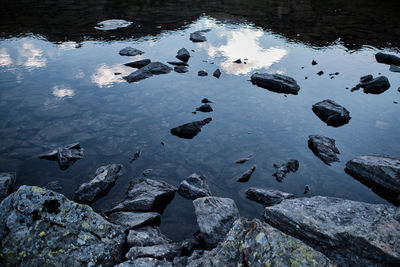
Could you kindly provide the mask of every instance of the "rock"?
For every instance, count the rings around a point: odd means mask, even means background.
[[[139,150],[135,152],[133,157],[132,158],[129,162],[132,163],[140,157],[141,151],[142,150]]]
[[[129,82],[137,82],[137,81],[151,77],[153,75],[166,74],[170,72],[171,72],[172,68],[160,62],[151,62],[151,63],[132,73],[127,76],[122,77]]]
[[[373,75],[366,75],[361,77],[360,78],[360,83],[364,83],[372,80],[373,79]]]
[[[115,267],[173,267],[172,263],[164,260],[158,260],[154,258],[148,257],[141,257],[143,258],[138,258],[134,260],[129,260],[114,266]]]
[[[220,69],[216,69],[213,73],[213,76],[217,78],[219,78],[220,77],[222,73],[221,73]]]
[[[283,180],[286,176],[287,173],[291,172],[295,172],[297,171],[299,167],[299,163],[298,160],[297,160],[292,159],[287,162],[281,165],[274,164],[273,166],[276,170],[277,171],[273,174],[279,182],[283,181]]]
[[[180,73],[185,73],[189,71],[187,67],[183,66],[175,66],[174,69],[175,72]]]
[[[339,266],[398,266],[400,262],[400,220],[400,209],[392,206],[372,204],[334,198],[317,196],[317,197],[286,200],[275,206],[265,208],[264,215],[266,222],[274,227],[303,241],[307,244],[324,253]]]
[[[119,51],[119,54],[122,56],[133,56],[142,55],[144,52],[134,48],[130,47],[127,47]]]
[[[214,102],[206,98],[203,98],[201,101],[201,103],[205,103],[203,104],[210,103],[214,103]]]
[[[134,230],[129,230],[129,233],[127,237],[127,245],[130,247],[134,246],[138,247],[143,246],[150,246],[162,244],[166,244],[172,242],[168,238],[161,234],[160,229],[157,227],[142,227],[144,228],[132,229]]]
[[[305,187],[303,193],[303,194],[307,194],[308,193],[310,189],[309,185],[305,185]]]
[[[237,180],[237,182],[245,182],[250,181],[248,180],[252,177],[251,176],[254,172],[256,168],[256,165],[253,165],[250,169],[243,173]]]
[[[108,218],[112,223],[121,225],[122,226],[129,229],[146,226],[153,225],[159,225],[160,223],[160,214],[155,212],[128,212],[118,211],[120,212],[116,212],[109,214]]]
[[[113,30],[130,26],[132,23],[132,22],[121,19],[110,19],[112,20],[107,20],[99,22],[94,28],[98,30],[108,31],[109,30]]]
[[[149,59],[142,59],[144,60],[140,60],[124,64],[126,66],[127,66],[139,69],[144,67],[151,63],[151,60]]]
[[[201,31],[197,31],[190,34],[190,40],[193,42],[203,42],[207,41],[207,38],[202,34],[208,31],[210,30],[203,30]]]
[[[248,188],[245,192],[246,196],[248,199],[259,203],[265,206],[270,206],[278,204],[283,200],[286,199],[293,199],[295,195],[288,193],[287,193],[274,189],[265,189],[257,188],[251,187],[253,188]]]
[[[329,126],[338,127],[348,123],[351,118],[347,109],[341,106],[335,102],[331,100],[324,100],[322,101],[317,103],[312,106],[312,109],[315,114],[323,121]]]
[[[147,246],[131,247],[126,256],[127,259],[134,260],[138,258],[149,257],[154,258],[160,260],[173,261],[174,258],[180,255],[180,248],[179,244],[173,243],[165,243],[167,244],[162,244],[151,246]]]
[[[324,72],[322,71],[320,71],[316,74],[320,76],[324,74]]]
[[[154,169],[147,169],[145,170],[144,170],[142,174],[145,176],[149,175],[153,170]]]
[[[186,267],[188,263],[188,257],[186,256],[182,256],[180,257],[175,257],[173,261],[173,266],[176,267]]]
[[[166,183],[167,182],[159,181],[147,178],[137,178],[132,180],[126,193],[127,198],[116,204],[109,210],[105,213],[111,214],[109,213],[120,211],[157,211],[161,212],[166,206],[174,197],[174,195],[177,190],[177,188]]]
[[[189,60],[190,56],[190,55],[189,51],[184,48],[180,49],[177,53],[176,58],[180,59],[181,61],[186,62]]]
[[[181,62],[171,61],[166,62],[168,63],[175,66],[188,66],[190,65],[185,62]]]
[[[204,197],[202,198],[198,198],[193,201],[196,216],[200,231],[198,238],[204,243],[205,247],[211,248],[217,246],[218,242],[222,240],[231,227],[233,223],[239,216],[239,212],[234,201],[228,198],[208,197]]]
[[[376,77],[378,78],[367,80],[363,79],[363,81],[359,80],[362,82],[355,87],[363,88],[364,89],[364,93],[379,94],[383,93],[385,91],[390,88],[390,84],[387,78],[388,77],[382,76]],[[364,77],[361,78],[365,78],[365,75]]]
[[[248,161],[249,160],[251,159],[249,158],[241,158],[238,160],[234,162],[237,164],[242,164]]]
[[[379,53],[376,54],[375,57],[377,61],[377,62],[386,64],[400,66],[400,58],[394,55],[387,54],[379,52]]]
[[[125,241],[125,236],[121,227],[108,222],[101,216],[93,211],[89,206],[78,204],[69,200],[61,194],[39,187],[23,185],[15,192],[1,202],[0,207],[0,240],[1,244],[0,257],[2,265],[7,266],[111,266],[121,261],[123,248]]]
[[[191,238],[193,239],[187,239],[183,241],[182,240],[181,247],[181,255],[185,256],[189,256],[194,250],[199,249],[201,245],[197,239]]]
[[[220,242],[217,247],[199,258],[188,262],[188,267],[213,266],[321,266],[332,267],[336,266],[325,256],[321,253],[308,246],[299,240],[283,233],[256,219],[249,221],[244,218],[239,218],[235,222],[223,241]]]
[[[312,65],[317,65],[318,63],[314,60],[312,60]]]
[[[321,135],[309,135],[308,144],[309,147],[317,157],[319,157],[322,161],[328,165],[333,162],[338,162],[340,161],[338,157],[337,158],[337,154],[341,154],[340,153],[335,144],[335,140]]]
[[[197,108],[196,107],[196,111],[207,112],[211,112],[213,111],[212,107],[208,104],[203,104],[203,105]]]
[[[197,135],[201,130],[202,127],[212,121],[212,118],[207,118],[201,121],[196,121],[179,126],[171,129],[171,134],[180,137],[180,138],[191,139]]]
[[[92,180],[87,183],[84,183],[75,191],[74,200],[79,203],[88,204],[92,203],[100,197],[107,194],[112,187],[115,183],[119,176],[122,165],[118,164],[110,164],[108,165],[99,167],[96,171],[95,176]]]
[[[211,196],[211,193],[209,188],[206,182],[206,177],[202,175],[199,175],[195,173],[193,173],[187,178],[181,182],[178,188],[178,192],[182,197],[190,199],[196,199],[202,197]]]
[[[391,65],[389,69],[390,71],[395,72],[400,72],[400,67],[399,66]]]
[[[198,72],[198,76],[208,76],[208,73],[206,71],[202,70]]]
[[[4,199],[10,194],[12,193],[14,184],[16,180],[16,176],[15,173],[10,173],[6,172],[4,173],[0,173],[0,202]]]
[[[240,58],[234,61],[232,62],[239,64],[243,63],[242,62]]]
[[[66,145],[55,150],[53,150],[39,156],[40,158],[44,159],[53,160],[57,160],[59,166],[61,170],[65,170],[69,168],[72,164],[78,160],[83,158],[83,154],[84,150],[81,147],[79,143],[75,143],[67,145]]]
[[[253,84],[271,91],[274,92],[286,94],[292,94],[297,95],[299,90],[300,90],[300,87],[294,79],[290,77],[278,74],[265,74],[267,73],[262,74],[256,73],[251,76],[251,80]]]
[[[59,182],[60,181],[52,181],[48,182],[45,186],[45,188],[53,191],[62,191],[62,187]]]
[[[374,188],[381,189],[393,194],[400,194],[400,159],[394,158],[388,156],[372,154],[357,157],[351,160],[346,163],[346,172],[361,181]]]

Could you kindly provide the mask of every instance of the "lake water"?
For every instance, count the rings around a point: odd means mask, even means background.
[[[234,199],[242,215],[248,217],[261,217],[262,206],[245,198],[244,191],[249,187],[271,187],[302,197],[305,185],[311,188],[306,196],[324,195],[374,203],[390,203],[344,172],[345,162],[361,154],[376,153],[399,157],[400,101],[400,73],[390,72],[388,65],[377,63],[373,54],[382,51],[400,56],[398,11],[400,7],[399,1],[337,1],[333,4],[329,1],[226,1],[219,3],[208,1],[132,1],[60,1],[50,4],[34,1],[5,1],[0,17],[0,170],[17,172],[17,186],[24,184],[43,186],[56,179],[63,188],[61,192],[70,198],[80,184],[91,179],[99,166],[111,163],[123,163],[123,174],[108,194],[94,203],[93,208],[98,211],[109,208],[113,202],[122,199],[131,178],[142,176],[143,170],[152,169],[148,177],[163,180],[176,186],[193,172],[205,175],[213,195]],[[136,70],[122,64],[145,58],[160,62],[175,61],[176,52],[183,47],[190,51],[189,72],[182,74],[174,72],[129,84],[122,77]],[[190,238],[197,228],[192,202],[177,195],[163,213],[161,227],[163,233],[175,240]],[[254,86],[248,80],[255,71],[284,74],[296,79],[301,88],[298,95],[283,95]],[[63,172],[55,162],[39,159],[38,155],[52,148],[79,141],[85,150],[84,158]],[[350,111],[351,121],[339,128],[328,127],[311,110],[312,105],[324,99],[332,99]],[[310,134],[320,134],[336,139],[340,161],[328,167],[308,149],[307,141]],[[362,90],[350,92],[362,75],[387,76],[392,87],[380,95],[363,94]],[[202,120],[207,117],[213,118],[194,139],[187,140],[171,135],[170,129],[191,121]],[[279,183],[273,176],[273,163],[281,164],[292,158],[300,161],[300,169]],[[131,26],[113,31],[95,30],[96,23],[109,19],[123,19],[134,22]],[[189,40],[190,32],[211,28],[205,43],[194,43]],[[133,57],[120,56],[118,52],[127,45],[144,51],[144,55]],[[211,113],[192,113],[205,97],[213,101]],[[239,183],[235,180],[254,164],[258,167],[248,183]],[[233,162],[251,154],[251,160],[239,166]],[[130,164],[130,160],[138,149],[142,152],[140,158]],[[217,67],[223,72],[219,80],[211,75]],[[196,74],[203,69],[210,74],[203,78]],[[237,64],[232,62],[240,58],[248,64]],[[312,59],[319,63],[312,66]]]

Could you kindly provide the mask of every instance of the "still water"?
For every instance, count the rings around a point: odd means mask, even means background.
[[[131,178],[142,176],[143,170],[152,169],[148,177],[163,180],[176,186],[193,172],[205,175],[213,195],[234,199],[242,215],[248,217],[260,217],[262,206],[245,198],[244,191],[249,187],[271,187],[302,197],[305,185],[311,186],[307,196],[324,195],[374,203],[389,203],[344,172],[345,162],[360,154],[377,153],[400,157],[399,131],[400,127],[400,94],[397,89],[400,85],[400,73],[389,72],[389,65],[376,63],[374,53],[381,51],[399,55],[397,12],[400,8],[397,1],[360,1],[360,5],[343,1],[325,6],[309,1],[247,1],[226,1],[222,4],[204,1],[135,1],[129,4],[119,1],[60,1],[56,4],[35,3],[31,1],[5,1],[1,16],[0,63],[0,170],[17,172],[17,186],[24,184],[43,186],[52,181],[59,181],[65,195],[70,198],[80,184],[91,179],[99,166],[111,163],[123,163],[123,174],[109,193],[92,205],[96,211],[104,210],[122,198]],[[197,229],[192,203],[177,194],[162,215],[161,230],[175,241],[190,237]],[[122,64],[145,58],[160,62],[175,61],[176,52],[184,46],[190,53],[189,72],[182,74],[174,72],[149,78],[136,83],[127,83],[122,77],[136,70]],[[298,95],[282,95],[254,86],[248,80],[255,71],[288,75],[296,79],[301,88]],[[350,110],[351,121],[339,128],[328,127],[311,110],[311,105],[325,99],[331,99]],[[65,171],[60,170],[55,162],[39,159],[38,155],[50,149],[78,141],[85,150],[84,159],[78,161]],[[336,139],[340,161],[327,166],[311,152],[307,144],[309,134],[320,134]],[[349,90],[358,83],[359,77],[368,74],[388,76],[391,88],[378,96]],[[212,116],[212,120],[193,140],[181,139],[170,134],[170,128]],[[300,161],[300,169],[279,183],[273,176],[273,163],[281,164],[292,158]],[[134,22],[129,27],[113,31],[99,31],[94,28],[97,23],[107,19],[123,19]],[[205,43],[194,43],[189,40],[190,32],[211,28]],[[213,113],[192,113],[205,97],[213,101]],[[145,54],[135,57],[124,57],[117,53],[127,45],[142,50]],[[248,183],[237,183],[236,179],[254,164],[258,167]],[[241,166],[233,162],[250,154],[252,159]],[[211,75],[217,67],[223,72],[219,80]],[[139,149],[142,155],[131,164],[130,159]],[[196,74],[203,69],[210,74],[203,78]],[[237,64],[232,62],[240,58],[248,64]],[[312,66],[312,59],[319,63]]]

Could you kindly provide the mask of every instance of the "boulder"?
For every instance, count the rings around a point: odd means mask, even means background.
[[[0,173],[0,202],[10,194],[12,193],[14,184],[16,180],[16,176],[15,173],[10,173],[6,172],[4,173]]]
[[[208,73],[206,71],[202,70],[198,71],[198,76],[204,76],[202,77],[207,76],[208,76]]]
[[[146,226],[153,225],[159,225],[160,223],[160,214],[155,212],[128,212],[118,211],[120,212],[115,212],[110,214],[108,218],[112,223],[121,225],[122,226],[129,229]]]
[[[248,188],[245,192],[246,196],[248,199],[259,203],[265,206],[270,206],[278,204],[285,199],[294,199],[294,195],[289,193],[284,192],[274,189],[265,189],[257,188],[251,187],[253,188]]]
[[[400,66],[400,58],[394,55],[387,54],[379,52],[379,53],[376,54],[375,57],[377,61],[377,62],[386,64]]]
[[[92,203],[100,197],[107,194],[111,188],[112,188],[119,176],[122,165],[118,164],[110,164],[108,165],[99,167],[96,171],[95,176],[92,180],[87,183],[84,183],[75,191],[74,200],[79,203],[89,204]]]
[[[208,104],[203,104],[203,105],[197,108],[196,107],[196,111],[205,112],[211,112],[213,111],[212,107]]]
[[[170,130],[172,135],[178,136],[178,137],[187,139],[191,139],[197,135],[201,130],[202,127],[212,121],[212,118],[207,118],[201,121],[196,121],[179,126]]]
[[[0,240],[1,244],[0,257],[1,265],[6,266],[111,266],[122,261],[125,238],[122,228],[107,221],[88,206],[75,203],[59,193],[38,187],[32,186],[21,186],[18,190],[2,201],[0,205]]]
[[[211,193],[209,188],[206,182],[206,177],[202,175],[199,175],[195,173],[193,173],[187,178],[181,182],[178,188],[178,192],[182,197],[190,199],[196,199],[202,197],[211,196]]]
[[[127,47],[119,51],[119,54],[122,56],[135,56],[143,54],[144,52],[141,51],[137,49],[131,47]]]
[[[222,73],[221,73],[220,69],[216,69],[213,73],[213,76],[217,78],[219,78],[220,77]]]
[[[360,83],[355,87],[359,88],[363,88],[364,92],[365,93],[376,94],[380,94],[384,92],[391,87],[387,77],[383,76],[379,76],[379,77],[366,80],[365,77],[369,77],[370,76],[365,76],[361,78],[360,79]]]
[[[177,58],[182,61],[185,62],[189,61],[190,55],[189,51],[184,48],[183,48],[181,49],[177,52],[176,58]]]
[[[348,123],[351,118],[347,109],[341,106],[335,102],[331,100],[324,100],[322,101],[317,103],[312,106],[312,109],[315,114],[323,121],[329,126],[338,127]]]
[[[74,143],[72,144],[67,145],[57,148],[59,149],[52,150],[41,155],[39,157],[43,159],[53,160],[57,160],[59,166],[61,170],[65,170],[69,168],[72,164],[78,160],[83,158],[83,155],[84,151],[81,147],[79,143]]]
[[[210,248],[217,246],[218,242],[222,240],[230,229],[233,223],[239,216],[239,212],[234,201],[228,198],[208,197],[204,197],[202,198],[198,198],[192,202],[194,206],[198,224],[200,229],[200,234],[196,237],[204,243],[205,247]]]
[[[250,169],[243,173],[237,180],[237,182],[245,182],[249,181],[249,180],[256,169],[256,165],[253,165]]]
[[[329,197],[316,196],[318,197],[285,200],[274,206],[265,208],[264,215],[266,222],[274,227],[303,241],[307,244],[325,254],[339,266],[399,266],[400,262],[400,220],[400,209],[392,206],[365,203]]]
[[[292,159],[287,162],[281,165],[273,164],[273,166],[276,170],[277,171],[273,174],[279,182],[282,182],[284,178],[285,178],[287,173],[291,172],[295,172],[298,170],[299,166],[299,164],[298,160],[297,160]]]
[[[337,162],[340,161],[338,157],[337,158],[337,154],[341,154],[340,153],[335,144],[335,140],[321,135],[309,135],[308,144],[309,147],[315,155],[328,165],[333,162]]]
[[[126,255],[125,255],[127,259],[134,260],[138,258],[149,257],[154,258],[160,260],[173,261],[174,258],[180,255],[180,245],[176,243],[165,243],[167,244],[162,244],[151,246],[145,246],[131,247]]]
[[[190,34],[190,40],[193,42],[203,42],[207,41],[207,39],[203,34],[210,31],[209,29],[205,29],[207,30],[202,30],[194,32]]]
[[[162,244],[166,244],[172,242],[168,238],[163,235],[158,227],[144,227],[142,228],[135,229],[129,230],[129,232],[127,238],[127,245],[130,247],[137,246],[135,247],[146,246],[150,246]]]
[[[140,60],[124,64],[126,66],[127,66],[139,69],[144,67],[151,63],[151,60],[149,59],[142,59],[144,60]]]
[[[148,78],[154,75],[165,74],[171,72],[172,68],[160,62],[152,62],[147,65],[134,72],[133,72],[127,76],[122,77],[129,82],[136,82],[140,80]]]
[[[299,90],[300,90],[300,87],[294,79],[290,77],[278,74],[269,74],[265,73],[261,74],[260,73],[256,73],[251,76],[251,81],[253,84],[266,89],[273,92],[287,94],[292,94],[297,95]]]
[[[299,240],[283,233],[256,219],[249,221],[244,218],[239,218],[235,222],[223,241],[220,242],[217,247],[199,258],[188,262],[188,267],[213,266],[305,266],[321,266],[332,267],[336,266],[325,256]]]
[[[171,262],[170,262],[163,260],[159,260],[154,258],[148,257],[144,257],[142,258],[138,258],[134,260],[130,260],[126,261],[114,266],[115,267],[174,267]]]
[[[175,66],[174,69],[175,72],[180,73],[185,73],[189,71],[187,67],[185,66]]]

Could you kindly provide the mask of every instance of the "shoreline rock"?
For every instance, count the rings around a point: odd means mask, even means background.
[[[196,199],[202,197],[211,196],[211,192],[206,182],[206,177],[202,175],[199,175],[195,173],[193,173],[187,178],[181,182],[178,188],[178,192],[182,197],[190,199]]]
[[[380,52],[376,54],[375,57],[377,61],[377,62],[386,64],[400,66],[400,58],[394,55],[382,53],[383,52]]]
[[[324,100],[317,103],[312,106],[312,109],[315,114],[324,122],[329,126],[335,127],[339,127],[344,125],[348,123],[351,119],[349,111],[345,108],[333,101],[328,99],[329,100]]]
[[[274,189],[264,189],[251,187],[246,190],[245,193],[247,199],[257,202],[265,206],[270,206],[278,204],[284,200],[285,199],[294,199],[294,195],[289,193],[284,192]]]

